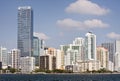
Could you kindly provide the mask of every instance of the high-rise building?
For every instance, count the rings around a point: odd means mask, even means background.
[[[52,55],[48,54],[41,56],[40,57],[40,69],[42,70],[46,70],[44,71],[49,70],[55,70],[56,68],[56,57]]]
[[[39,62],[40,50],[40,39],[37,37],[33,37],[33,55],[31,56],[35,57],[35,65],[38,66],[39,66]]]
[[[120,40],[116,40],[115,43],[115,54],[114,61],[115,71],[116,71],[120,72]]]
[[[85,60],[96,60],[96,35],[91,32],[89,32],[84,36],[86,36],[85,39],[85,57],[84,55]]]
[[[97,60],[100,61],[100,68],[104,68],[108,70],[109,68],[108,69],[109,61],[109,54],[108,49],[106,49],[103,47],[97,47]]]
[[[103,47],[107,49],[108,49],[109,55],[109,67],[108,65],[109,69],[109,70],[113,71],[114,67],[114,43],[110,42],[105,42],[107,43],[102,43],[102,47]]]
[[[19,70],[20,68],[20,50],[16,49],[12,49],[11,52],[11,67],[16,69]]]
[[[0,62],[2,62],[2,68],[5,69],[7,68],[8,64],[8,57],[7,48],[0,47]]]
[[[56,52],[56,69],[63,69],[63,65],[62,61],[63,59],[63,55],[61,51],[62,50],[57,49]]]
[[[110,42],[105,42],[107,43],[102,43],[102,47],[106,48],[107,50],[108,48],[109,54],[109,59],[112,63],[114,61],[114,57],[113,59],[114,53],[114,43]]]
[[[31,56],[32,55],[33,43],[33,11],[31,7],[29,6],[25,6],[21,7],[18,7],[18,33],[17,46],[19,50],[20,48],[21,54],[21,56]]]
[[[120,40],[116,40],[115,43],[115,52],[119,52],[120,54]]]
[[[64,54],[64,66],[66,66],[76,64],[76,62],[81,61],[83,60],[84,50],[84,39],[80,37],[76,38],[75,37],[75,41],[74,39],[73,44],[65,45],[61,45],[61,50]]]

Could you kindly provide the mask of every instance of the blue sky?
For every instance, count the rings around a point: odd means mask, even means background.
[[[16,48],[17,46],[17,8],[20,6],[30,6],[33,8],[34,14],[34,30],[35,34],[39,35],[41,38],[45,39],[46,45],[50,47],[60,48],[59,47],[59,45],[72,43],[73,40],[77,37],[85,37],[85,35],[88,31],[92,31],[97,37],[97,43],[98,45],[103,42],[110,41],[112,41],[116,39],[120,39],[120,14],[120,8],[119,6],[120,0],[1,0],[0,5],[0,45],[9,49]]]

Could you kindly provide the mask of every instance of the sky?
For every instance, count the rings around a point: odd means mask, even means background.
[[[66,45],[72,43],[73,40],[77,37],[82,37],[84,38],[86,33],[89,31],[92,31],[97,37],[97,45],[99,45],[104,42],[118,40],[120,39],[120,8],[119,6],[120,0],[0,0],[0,46],[5,47],[9,49],[17,48],[17,27],[18,27],[17,23],[17,19],[18,7],[21,6],[31,6],[33,10],[34,16],[34,34],[45,40],[45,45],[49,47],[59,48],[61,44],[62,45]]]

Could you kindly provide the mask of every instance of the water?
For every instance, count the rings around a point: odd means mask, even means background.
[[[120,74],[0,74],[0,81],[120,81]]]

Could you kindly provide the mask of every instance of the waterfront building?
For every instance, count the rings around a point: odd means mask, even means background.
[[[56,52],[56,56],[55,54],[56,60],[56,69],[63,69],[63,52],[62,54],[61,50],[57,49]]]
[[[83,72],[92,71],[96,71],[100,70],[100,62],[96,60],[86,60],[88,61],[84,61],[78,62],[79,68],[79,72]]]
[[[101,46],[107,49],[108,49],[109,55],[109,70],[113,71],[114,69],[114,43],[112,42],[105,42],[107,43],[102,43]]]
[[[85,60],[96,60],[96,35],[91,32],[87,32],[89,33],[86,33],[85,38],[85,55],[84,56]]]
[[[39,62],[40,50],[40,39],[39,38],[34,36],[33,41],[33,55],[31,56],[35,57],[35,65],[38,66],[39,66]]]
[[[12,59],[11,52],[12,51],[8,52],[8,66],[11,66],[12,64]]]
[[[20,49],[21,53],[21,55],[22,57],[27,56],[31,56],[32,55],[33,43],[33,11],[31,7],[29,6],[25,6],[21,7],[18,7],[18,35],[17,39],[18,37],[17,42],[17,48]]]
[[[30,73],[34,71],[35,69],[35,58],[33,57],[26,56],[28,57],[22,57],[20,58],[21,70],[22,73]]]
[[[116,71],[120,72],[120,40],[116,40],[115,43],[115,55],[114,59],[115,63],[114,61],[115,65],[114,64],[115,67],[115,71]]]
[[[108,68],[109,62],[109,54],[108,49],[107,49],[103,47],[99,47],[101,46],[97,47],[97,60],[100,61],[100,68],[103,69],[103,68],[107,70],[110,68]]]
[[[2,68],[5,69],[7,68],[8,64],[8,57],[7,48],[0,47],[0,62],[2,62]]]
[[[45,71],[48,70],[52,70],[56,69],[56,57],[52,55],[48,54],[41,56],[40,57],[40,69]]]
[[[42,38],[40,41],[40,56],[44,55],[45,46],[45,42]]]
[[[113,55],[114,57],[114,43],[110,42],[105,42],[107,43],[102,43],[102,45],[101,46],[107,49],[108,49],[109,53],[109,60],[112,62],[114,62]]]
[[[20,68],[20,58],[21,54],[19,49],[12,49],[11,52],[10,57],[11,61],[10,59],[11,63],[11,67],[16,69],[19,70]]]
[[[75,67],[74,66],[76,67],[77,65],[76,66],[77,62],[78,62],[83,60],[84,58],[84,39],[80,37],[78,37],[74,39],[76,40],[73,41],[73,44],[65,45],[61,45],[61,52],[62,50],[64,57],[64,61],[63,59],[64,63],[64,68],[71,66]]]

